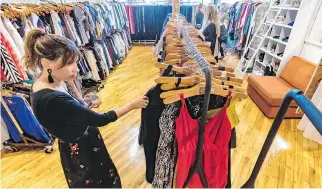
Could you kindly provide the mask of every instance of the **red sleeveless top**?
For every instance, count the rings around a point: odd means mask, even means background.
[[[231,125],[226,112],[227,110],[226,104],[213,118],[206,123],[205,128],[203,148],[202,165],[208,184],[209,188],[223,188],[227,185],[228,173],[229,143],[231,135]],[[188,111],[183,95],[180,95],[182,106],[179,117],[176,120],[176,136],[178,144],[178,158],[177,163],[176,188],[182,188],[187,178],[190,168],[195,161],[199,129],[198,120],[192,119]],[[199,175],[200,174],[195,173],[188,185],[189,188],[203,188]]]

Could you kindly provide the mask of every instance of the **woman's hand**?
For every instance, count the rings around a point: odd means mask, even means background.
[[[144,96],[136,100],[130,104],[131,109],[135,109],[146,108],[149,102],[149,100],[147,96]]]

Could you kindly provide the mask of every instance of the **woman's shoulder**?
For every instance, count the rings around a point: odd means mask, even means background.
[[[33,99],[39,101],[43,102],[44,103],[49,101],[53,99],[58,100],[69,100],[73,99],[71,98],[66,94],[60,91],[57,91],[49,88],[45,88],[40,90],[39,90],[31,94]]]

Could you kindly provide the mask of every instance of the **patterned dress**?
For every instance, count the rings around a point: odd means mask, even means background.
[[[70,188],[82,188],[86,187],[91,188],[121,188],[121,183],[120,178],[112,160],[107,150],[101,135],[98,128],[93,127],[89,127],[87,131],[84,134],[84,135],[72,142],[66,143],[62,141],[59,141],[59,148],[62,166],[65,174],[66,180]]]
[[[63,92],[57,91],[50,89],[43,89],[31,94],[32,107],[37,119],[46,130],[58,139],[62,167],[66,178],[67,183],[70,188],[121,188],[121,181],[116,168],[107,150],[98,128],[116,120],[117,118],[115,111],[111,111],[101,114],[95,112],[85,107],[78,101],[70,95]]]

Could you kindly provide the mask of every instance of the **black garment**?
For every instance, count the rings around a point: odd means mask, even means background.
[[[223,43],[227,43],[228,33],[225,25],[223,23],[220,27],[220,41]]]
[[[87,108],[83,107],[81,103],[76,100],[71,96],[62,92],[49,89],[44,89],[31,94],[32,104],[32,108],[36,117],[45,129],[59,140],[59,148],[61,160],[67,183],[71,187],[83,188],[88,187],[92,188],[97,187],[105,188],[110,187],[115,187],[120,188],[121,186],[120,178],[104,144],[104,142],[97,127],[103,126],[118,119],[116,114],[113,110],[103,114],[97,113]]]
[[[154,177],[155,169],[155,161],[157,148],[160,135],[159,120],[162,113],[165,107],[163,101],[160,97],[161,92],[161,85],[159,84],[149,90],[146,95],[149,99],[149,103],[147,107],[141,111],[141,124],[139,138],[139,142],[140,146],[143,143],[146,161],[146,178],[147,182],[152,183]],[[167,76],[170,74],[172,67],[170,64],[164,72],[162,76]]]
[[[202,25],[204,17],[204,14],[202,12],[198,12],[196,15],[196,25],[200,24],[201,25]]]
[[[203,34],[205,37],[205,41],[211,42],[210,48],[211,50],[212,55],[214,55],[215,48],[216,44],[217,37],[216,24],[214,22],[210,22],[205,29],[204,28]]]
[[[223,43],[220,39],[219,42],[219,50],[222,58],[223,57],[225,56],[225,54],[224,50],[222,46]],[[217,62],[218,62],[218,61],[217,60]]]

